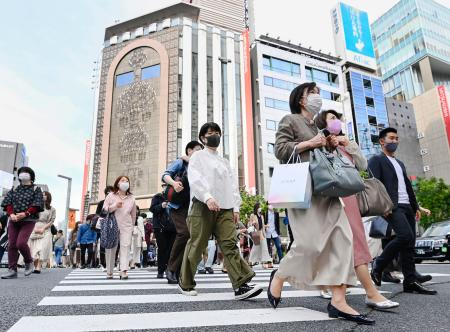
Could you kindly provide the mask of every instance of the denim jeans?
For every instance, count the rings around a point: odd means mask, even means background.
[[[200,270],[204,270],[205,268],[212,267],[212,266],[214,259],[216,249],[215,240],[209,240],[208,243],[208,254],[206,262],[202,259],[199,264],[197,268],[198,272]]]
[[[64,249],[61,247],[56,247],[54,248],[56,264],[59,265],[61,265],[62,264],[61,257]]]
[[[272,238],[273,237],[265,239],[267,240],[267,244],[270,256],[272,257],[272,250],[271,241],[273,241],[277,250],[278,260],[279,261],[280,261],[283,255],[281,246],[281,242],[280,237]]]

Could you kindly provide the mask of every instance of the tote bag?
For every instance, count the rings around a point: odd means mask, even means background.
[[[301,162],[300,158],[297,154],[296,163],[294,163],[294,159],[295,149],[294,151],[286,164],[280,164],[275,166],[271,180],[270,189],[268,200],[269,204],[276,208],[291,208],[308,209],[311,205],[312,188],[309,167],[310,166],[309,162]],[[293,163],[289,163],[292,159]]]
[[[107,217],[102,220],[101,225],[101,236],[100,238],[101,246],[106,249],[111,249],[117,246],[119,238],[119,230],[116,218],[114,213],[108,213]]]

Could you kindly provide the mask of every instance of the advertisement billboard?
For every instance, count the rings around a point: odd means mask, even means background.
[[[331,15],[334,33],[336,53],[346,62],[352,63],[369,69],[376,70],[376,61],[373,47],[371,31],[367,12],[358,9],[342,3],[338,3],[338,5],[332,10]]]
[[[445,86],[438,86],[438,93],[440,101],[442,113],[443,115],[444,123],[446,130],[447,138],[449,146],[450,146],[450,117],[448,101],[447,97],[446,92]]]

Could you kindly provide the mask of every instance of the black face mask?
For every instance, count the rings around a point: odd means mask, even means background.
[[[207,142],[206,141],[206,145],[210,147],[217,148],[220,144],[221,137],[218,135],[213,135],[205,137]]]

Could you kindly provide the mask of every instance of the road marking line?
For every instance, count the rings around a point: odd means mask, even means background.
[[[280,308],[276,310],[269,308],[262,309],[228,310],[198,311],[167,312],[132,314],[98,315],[40,316],[29,316],[21,318],[10,330],[10,332],[39,331],[54,332],[60,332],[63,325],[65,332],[92,331],[112,331],[145,329],[180,328],[191,328],[205,326],[220,326],[257,324],[259,325],[263,324],[287,322],[314,321],[330,320],[327,314],[301,307],[292,307],[290,308]]]
[[[62,284],[105,284],[118,283],[122,284],[133,283],[156,283],[167,284],[167,279],[143,279],[145,278],[137,279],[132,278],[125,280],[120,280],[119,278],[113,279],[107,279],[106,280],[104,276],[101,280],[64,280],[59,283]],[[221,281],[221,282],[225,281],[229,281],[229,277],[223,277],[219,278],[212,279],[204,278],[202,279],[198,278],[194,279],[198,282],[207,282],[205,281],[214,282]],[[252,279],[251,283],[254,283],[256,281],[266,281],[270,278],[266,277],[256,277]]]

